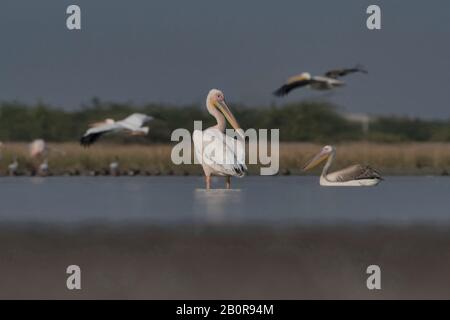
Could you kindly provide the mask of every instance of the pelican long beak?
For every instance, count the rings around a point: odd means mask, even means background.
[[[325,151],[322,150],[317,154],[303,167],[303,171],[306,171],[311,169],[315,167],[323,161],[329,156],[329,153]]]
[[[240,137],[244,139],[243,132],[243,131],[240,126],[236,119],[232,113],[229,109],[225,101],[217,101],[215,104],[216,106],[222,113],[230,124],[236,131],[239,135]]]

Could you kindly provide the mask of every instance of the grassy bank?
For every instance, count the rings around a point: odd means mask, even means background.
[[[49,162],[50,170],[54,175],[67,174],[102,174],[107,171],[110,163],[117,157],[121,170],[125,175],[132,171],[136,173],[150,175],[166,174],[183,175],[198,175],[202,173],[201,165],[174,165],[170,159],[172,146],[167,144],[147,145],[128,145],[100,143],[90,148],[85,149],[74,143],[61,143],[57,144],[50,144]],[[356,143],[345,143],[337,146],[337,156],[334,168],[338,168],[357,163],[369,164],[378,169],[385,175],[441,175],[450,172],[450,143],[413,143],[391,144],[365,143],[360,142]],[[281,143],[280,148],[280,174],[301,174],[301,168],[308,159],[321,149],[322,145],[306,143]],[[28,144],[22,143],[11,143],[4,146],[0,163],[0,173],[6,175],[8,165],[16,156],[19,163],[19,173],[28,174],[39,165],[39,161],[30,159],[28,155]],[[252,165],[250,169],[250,175],[259,173],[258,166]]]

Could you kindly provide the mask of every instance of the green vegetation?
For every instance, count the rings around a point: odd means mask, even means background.
[[[230,106],[243,128],[280,128],[280,140],[285,141],[297,141],[327,143],[336,143],[344,141],[399,142],[416,141],[450,142],[450,120],[425,120],[403,117],[377,117],[371,120],[368,132],[364,133],[362,124],[348,120],[341,114],[336,106],[326,102],[305,101],[277,107],[250,107],[235,105]],[[150,133],[147,137],[132,137],[120,136],[107,138],[111,140],[121,142],[154,143],[170,142],[170,133],[177,128],[193,129],[193,120],[203,120],[205,125],[213,125],[213,120],[202,106],[186,106],[180,107],[152,104],[140,106],[104,102],[94,98],[91,103],[76,111],[66,111],[40,103],[31,106],[18,102],[4,102],[0,104],[0,141],[30,141],[38,137],[54,142],[77,141],[86,129],[87,124],[107,118],[120,119],[133,112],[144,112],[157,118],[152,122]]]

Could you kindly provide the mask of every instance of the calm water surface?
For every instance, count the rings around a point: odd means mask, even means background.
[[[102,224],[117,223],[170,225],[177,224],[252,224],[275,225],[330,224],[362,223],[367,224],[427,224],[450,225],[450,177],[389,177],[377,187],[367,188],[326,188],[318,186],[318,177],[291,176],[287,177],[248,177],[233,180],[233,190],[222,189],[205,191],[202,177],[58,177],[42,178],[16,177],[0,178],[1,194],[0,222],[15,222],[62,224],[98,223]],[[225,179],[215,178],[214,187],[223,188]]]

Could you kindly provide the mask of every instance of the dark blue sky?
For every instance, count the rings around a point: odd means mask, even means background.
[[[329,1],[273,1],[203,0],[199,1],[135,0],[76,0],[72,1],[52,0],[29,1],[19,0],[2,0],[0,15],[0,100],[16,99],[32,103],[39,99],[67,109],[77,108],[95,95],[105,100],[143,102],[165,102],[177,104],[203,103],[207,91],[214,87],[223,89],[228,101],[265,105],[309,98],[327,99],[342,106],[348,111],[381,114],[415,115],[430,118],[450,118],[450,1],[369,1],[363,0]],[[308,90],[298,90],[286,99],[275,99],[270,93],[289,76],[306,70],[317,75],[333,67],[351,66],[361,62],[369,71],[369,75],[353,75],[346,78],[347,86],[331,94],[315,93]],[[79,4],[82,10],[82,31],[67,31],[65,24],[65,9],[70,4]],[[365,28],[366,9],[369,4],[379,4],[382,9],[382,31],[370,31]]]

